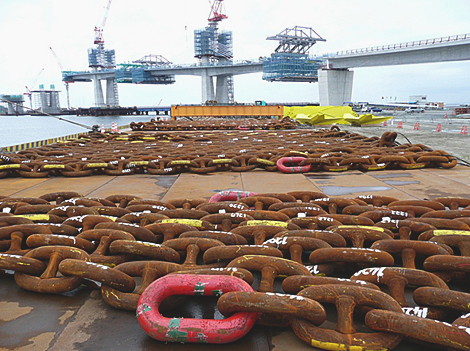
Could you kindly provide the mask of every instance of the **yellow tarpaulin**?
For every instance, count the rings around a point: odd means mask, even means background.
[[[385,117],[368,114],[359,116],[348,106],[284,106],[284,117],[289,117],[298,121],[303,124],[316,125],[347,124],[357,125],[372,124],[378,124],[394,117],[389,116]]]
[[[352,125],[361,125],[378,124],[391,119],[394,118],[391,116],[375,116],[371,114],[367,114],[361,115],[359,117],[347,114],[345,114],[343,118]]]

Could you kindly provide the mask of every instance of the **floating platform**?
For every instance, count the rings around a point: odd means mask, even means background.
[[[92,107],[90,108],[79,108],[75,110],[77,116],[113,116],[134,115],[139,115],[140,113],[136,107],[98,107],[94,108]]]

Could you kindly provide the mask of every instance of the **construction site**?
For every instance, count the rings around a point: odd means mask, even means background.
[[[466,122],[441,110],[421,113],[402,111],[397,120],[388,115],[357,114],[351,106],[268,104],[261,99],[249,104],[234,103],[233,75],[263,71],[263,79],[275,82],[318,82],[323,101],[346,101],[352,90],[352,72],[349,67],[381,65],[391,57],[402,65],[411,60],[463,59],[470,45],[470,35],[340,54],[323,60],[310,57],[308,52],[316,42],[325,40],[310,28],[293,26],[268,39],[279,42],[272,56],[258,60],[233,61],[233,34],[218,27],[227,17],[222,0],[213,0],[207,26],[194,32],[196,65],[173,65],[162,56],[148,55],[124,66],[116,63],[114,50],[105,48],[103,33],[112,0],[108,0],[102,25],[95,27],[94,47],[88,50],[89,71],[63,71],[67,91],[70,82],[92,82],[97,106],[79,109],[80,121],[53,116],[59,93],[54,86],[27,89],[27,94],[1,95],[6,110],[19,115],[25,100],[52,118],[5,117],[17,126],[22,118],[34,129],[33,118],[50,129],[57,123],[68,122],[90,131],[0,148],[0,351],[166,350],[224,351],[383,350],[470,350],[470,197],[468,134]],[[189,105],[119,107],[118,84],[174,84],[179,73],[200,76],[203,104]],[[165,118],[149,118],[110,128],[85,125],[99,119],[85,116],[113,111],[120,114],[162,113]]]
[[[286,29],[276,35],[266,39],[278,41],[278,45],[271,56],[254,60],[234,61],[233,48],[233,32],[219,29],[220,22],[228,18],[223,7],[223,0],[213,1],[206,28],[194,30],[194,57],[198,59],[196,63],[175,65],[161,55],[147,55],[130,63],[116,63],[114,50],[105,48],[104,29],[111,4],[109,0],[101,26],[95,27],[95,47],[88,49],[89,71],[63,71],[63,80],[66,84],[74,82],[93,82],[95,102],[95,107],[111,107],[119,105],[118,83],[147,84],[175,84],[175,75],[196,75],[201,77],[202,87],[201,103],[232,104],[235,100],[233,75],[263,72],[263,80],[281,82],[318,82],[318,69],[323,63],[322,58],[313,58],[309,56],[309,50],[316,42],[325,40],[312,29],[298,26]],[[106,83],[106,93],[103,92],[102,80]]]

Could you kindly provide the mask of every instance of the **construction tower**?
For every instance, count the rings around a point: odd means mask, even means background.
[[[105,49],[104,44],[103,33],[106,23],[109,10],[112,0],[108,0],[101,26],[95,26],[94,31],[95,35],[94,40],[95,47],[88,49],[88,57],[89,65],[96,74],[93,76],[95,100],[96,107],[113,106],[118,106],[119,102],[117,82],[114,79],[114,74],[109,75],[105,73],[113,71],[116,66],[115,50],[109,50]],[[106,80],[106,101],[104,98],[101,80]]]
[[[223,0],[214,0],[208,20],[208,26],[203,29],[194,30],[194,43],[195,57],[199,59],[202,66],[215,65],[222,65],[225,63],[231,63],[233,59],[233,39],[231,31],[220,31],[217,24],[224,19],[228,18],[224,13],[223,4]],[[214,94],[214,84],[213,77],[208,75],[203,77],[203,94],[205,102],[214,102],[214,100],[220,103],[233,103],[234,99],[233,74],[219,75],[216,78],[216,94]]]
[[[45,89],[43,84],[40,84],[38,90],[32,90],[31,92],[33,96],[33,108],[38,111],[49,114],[56,114],[56,115],[61,113],[60,101],[59,96],[59,91],[55,89],[55,85],[53,84],[50,85],[50,89]]]

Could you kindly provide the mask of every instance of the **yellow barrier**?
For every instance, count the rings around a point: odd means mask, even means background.
[[[89,133],[87,132],[83,133],[79,133],[60,137],[43,140],[16,145],[4,147],[0,147],[0,153],[11,153],[25,150],[29,148],[33,148],[47,145],[65,141],[72,139],[76,139],[83,135],[87,135]]]
[[[171,108],[171,117],[173,121],[178,117],[226,117],[230,116],[245,117],[259,117],[257,116],[269,117],[273,116],[278,117],[282,117],[284,113],[283,106],[281,105],[269,105],[265,106],[251,105],[216,105],[212,106],[196,105],[173,105]]]
[[[84,132],[82,133],[78,133],[60,137],[48,139],[32,142],[15,145],[12,146],[0,147],[0,153],[12,153],[21,151],[25,150],[29,148],[33,148],[47,145],[74,139],[77,139],[81,136],[85,136],[91,132]],[[118,127],[119,130],[128,129],[130,125],[123,125]],[[111,128],[105,128],[106,132],[112,132]]]

